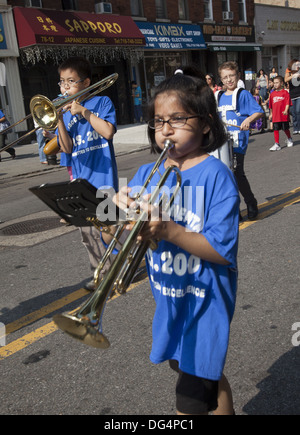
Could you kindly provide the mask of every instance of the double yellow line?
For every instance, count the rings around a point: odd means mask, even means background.
[[[87,290],[80,289],[54,302],[19,319],[7,325],[5,329],[6,337],[10,334],[19,330],[39,320],[45,316],[50,314],[80,299],[88,294]],[[245,221],[240,224],[240,230],[245,229],[253,224],[262,220],[269,216],[278,212],[286,207],[290,206],[300,201],[300,186],[298,188],[274,198],[271,200],[259,205],[259,214],[257,219],[253,221]],[[53,321],[47,324],[0,348],[0,361],[29,346],[39,340],[49,335],[58,329]],[[129,291],[139,285],[143,281],[140,281],[130,286]],[[115,295],[110,301],[118,297],[120,295]],[[242,216],[245,217],[246,212],[242,212]]]

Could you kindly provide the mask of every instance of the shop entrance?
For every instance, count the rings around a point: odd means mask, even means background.
[[[154,89],[163,81],[167,78],[171,76],[176,70],[186,64],[186,58],[185,54],[177,53],[179,52],[163,53],[154,52],[145,54],[144,63],[144,75],[140,74],[141,83],[142,89],[145,89],[145,94],[146,102],[150,100],[153,95]]]

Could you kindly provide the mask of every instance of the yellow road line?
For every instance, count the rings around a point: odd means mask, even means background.
[[[288,192],[278,196],[270,200],[265,202],[258,205],[259,210],[261,210],[267,207],[269,208],[273,205],[283,201],[284,199],[289,198],[298,194],[300,194],[300,187],[297,188],[292,190]],[[243,217],[246,217],[247,213],[246,210],[241,213]]]
[[[58,330],[58,328],[53,321],[37,329],[30,333],[0,348],[0,361],[10,356],[34,343],[39,340],[49,335]],[[142,279],[144,280],[138,282],[131,285],[127,291],[127,293],[132,290],[137,286],[147,280],[147,278]],[[85,289],[81,289],[74,293],[76,293],[81,296],[87,293]],[[115,299],[120,296],[120,294],[117,294],[107,301],[109,302]],[[47,307],[49,307],[55,304],[51,304]],[[74,313],[77,309],[71,312]]]
[[[271,207],[267,209],[263,212],[258,215],[257,219],[256,219],[252,221],[246,221],[241,223],[239,227],[240,231],[258,222],[275,213],[285,208],[294,204],[300,200],[300,198],[298,197],[294,197],[286,201],[278,204],[273,207]],[[278,202],[277,200],[275,204]]]
[[[87,294],[86,290],[80,289],[65,297],[58,300],[11,323],[6,326],[6,336],[11,333],[61,308],[66,305],[79,299]],[[19,339],[18,339],[7,345],[0,348],[0,361],[27,347],[37,341],[49,335],[58,329],[53,321],[41,327]],[[300,187],[288,192],[259,205],[259,209],[261,210],[268,206],[268,208],[260,213],[257,220],[251,221],[246,221],[239,225],[240,231],[248,227],[274,213],[299,201],[298,193],[300,193]],[[131,285],[128,291],[130,291],[143,282],[148,278],[143,279],[143,280]],[[110,301],[115,299],[121,295],[116,294]]]
[[[80,289],[46,306],[42,307],[42,308],[31,313],[7,325],[6,326],[6,335],[7,335],[29,324],[34,322],[51,313],[79,299],[84,296],[86,296],[88,292],[84,289]]]
[[[8,357],[25,348],[39,340],[44,337],[54,332],[58,329],[54,323],[55,322],[51,322],[40,328],[39,328],[17,340],[1,348],[0,349],[0,361]]]

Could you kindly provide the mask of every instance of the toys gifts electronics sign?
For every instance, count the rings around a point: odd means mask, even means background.
[[[146,39],[146,49],[159,50],[183,50],[206,49],[206,45],[200,27],[196,25],[176,24],[160,23],[136,22],[137,25]]]

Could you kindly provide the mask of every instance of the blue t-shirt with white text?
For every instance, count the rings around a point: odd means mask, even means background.
[[[175,245],[163,240],[159,242],[157,250],[153,251],[149,249],[146,255],[147,269],[156,306],[153,322],[153,342],[150,358],[153,363],[159,363],[171,359],[177,360],[182,371],[196,376],[219,381],[223,372],[228,345],[230,323],[234,313],[237,284],[237,264],[239,205],[239,194],[232,172],[219,160],[209,155],[204,161],[189,169],[181,172],[182,178],[182,189],[171,209],[170,215],[175,222],[185,227],[187,231],[201,233],[218,253],[229,262],[228,266],[221,265],[205,261]],[[142,166],[129,184],[133,193],[140,190],[154,165],[152,164]],[[176,182],[176,177],[173,173],[167,181],[164,189],[165,193],[170,195]],[[147,189],[148,194],[158,182],[159,176],[156,172]],[[164,174],[164,161],[159,168],[159,173]]]
[[[228,126],[229,123],[240,127],[244,120],[255,113],[265,113],[261,107],[256,101],[249,91],[243,90],[239,93],[237,100],[236,108],[235,111],[232,107],[233,96],[223,93],[220,97],[218,105],[221,118],[226,124],[227,129],[231,135],[233,140],[233,150],[237,153],[246,154],[249,140],[249,131],[242,131],[235,127]]]
[[[113,187],[117,192],[118,188],[117,165],[112,140],[107,140],[94,130],[90,123],[84,118],[79,115],[72,115],[69,110],[63,116],[64,123],[69,134],[73,141],[72,160],[72,174],[74,179],[79,178],[85,179],[97,188],[108,188]],[[95,96],[81,103],[87,109],[100,118],[111,123],[117,131],[116,115],[114,105],[108,97],[103,97]]]

